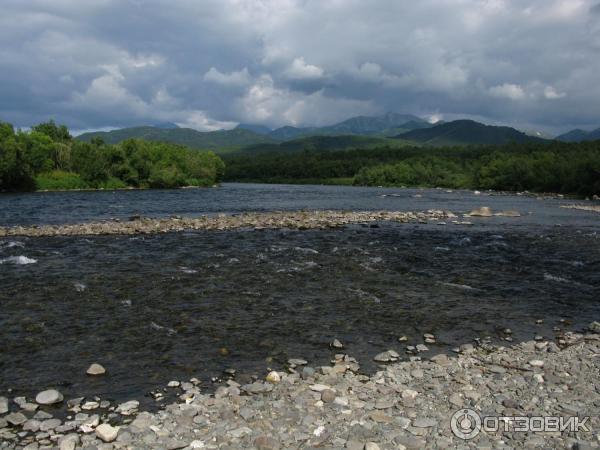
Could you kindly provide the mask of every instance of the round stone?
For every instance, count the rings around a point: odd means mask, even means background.
[[[63,401],[63,395],[59,391],[52,389],[46,390],[37,394],[36,399],[36,403],[43,405],[49,405],[59,403]]]
[[[336,395],[334,391],[330,389],[326,389],[321,392],[321,400],[326,403],[329,403],[334,401],[336,397]]]

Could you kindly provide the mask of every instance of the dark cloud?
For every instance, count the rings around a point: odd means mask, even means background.
[[[598,23],[600,4],[590,0],[445,0],[422,0],[418,2],[339,0],[324,2],[313,0],[180,0],[167,3],[156,0],[4,0],[0,22],[0,118],[25,127],[51,116],[77,130],[170,121],[204,130],[233,126],[239,121],[260,123],[274,126],[327,124],[356,114],[374,114],[390,110],[444,118],[471,117],[490,122],[559,131],[573,126],[600,126],[600,85],[596,82],[600,67],[600,27]]]

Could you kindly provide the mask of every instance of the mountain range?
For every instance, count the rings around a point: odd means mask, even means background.
[[[536,142],[534,141],[542,142],[546,140],[530,135],[510,127],[485,125],[472,120],[458,120],[445,123],[422,129],[416,129],[401,134],[395,137],[408,141],[417,142],[423,145],[432,146],[477,145],[499,145],[511,143]]]
[[[565,142],[572,142],[591,141],[600,140],[600,128],[591,131],[587,131],[580,129],[575,129],[568,132],[560,135],[554,139]]]
[[[235,129],[203,132],[187,128],[180,128],[176,125],[169,123],[120,129],[106,132],[91,132],[80,135],[76,138],[83,141],[89,141],[94,138],[100,138],[107,143],[114,144],[130,138],[169,142],[187,146],[192,148],[213,150],[219,153],[248,152],[295,151],[304,149],[337,150],[352,148],[370,148],[376,146],[389,146],[393,147],[405,145],[441,146],[480,145],[500,145],[509,143],[544,142],[548,140],[509,127],[487,125],[471,120],[457,120],[432,124],[416,115],[389,113],[379,116],[361,116],[353,117],[333,125],[321,127],[300,127],[286,126],[275,129],[271,129],[263,125],[241,123]],[[590,132],[575,130],[559,136],[554,139],[569,142],[600,139],[600,129]]]
[[[393,113],[391,112],[381,116],[362,116],[354,117],[330,126],[320,127],[300,127],[286,126],[274,130],[262,125],[250,124],[239,124],[235,129],[203,132],[187,128],[180,128],[173,124],[168,123],[149,126],[141,126],[121,129],[105,132],[90,132],[79,135],[77,139],[88,142],[95,138],[101,138],[105,143],[114,144],[130,138],[169,142],[200,149],[208,149],[223,153],[239,150],[248,146],[254,147],[260,144],[273,144],[272,148],[283,142],[316,136],[372,136],[373,140],[355,139],[347,139],[343,141],[348,145],[356,145],[360,147],[367,145],[382,144],[384,140],[378,142],[375,138],[384,138],[415,129],[420,129],[433,126],[425,120],[414,115]],[[295,144],[290,147],[295,148],[302,144]],[[327,146],[335,141],[329,140]],[[337,143],[343,142],[337,139]]]

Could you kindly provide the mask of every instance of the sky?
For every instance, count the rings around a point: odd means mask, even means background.
[[[415,114],[433,121],[471,118],[493,124],[503,124],[555,134],[577,127],[591,130],[600,126],[600,2],[596,0],[223,0],[2,0],[0,19],[0,119],[23,128],[52,118],[74,130],[95,130],[168,122],[203,131],[234,127],[240,122],[270,126],[324,126],[358,115],[377,115],[390,111]]]

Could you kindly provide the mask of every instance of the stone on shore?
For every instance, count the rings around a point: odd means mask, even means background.
[[[121,404],[116,408],[116,412],[121,414],[124,415],[130,415],[134,413],[137,409],[139,406],[139,401],[135,400],[131,400]]]
[[[379,362],[393,362],[398,360],[399,358],[399,354],[393,350],[387,350],[389,351],[382,352],[378,354],[374,357],[374,361]]]
[[[8,412],[9,411],[8,404],[8,399],[5,397],[0,397],[0,414],[4,414]]]
[[[590,324],[588,327],[589,330],[595,333],[600,333],[600,322],[596,321],[595,321],[591,323]]]
[[[332,348],[341,349],[343,348],[343,344],[337,339],[334,339],[331,344],[331,346]]]
[[[468,216],[477,217],[492,217],[493,215],[491,209],[488,207],[484,206],[477,209],[472,210],[468,215]]]
[[[276,371],[272,371],[267,375],[266,380],[267,381],[274,384],[278,383],[281,381],[281,377]]]
[[[118,434],[119,428],[111,426],[110,424],[104,423],[95,428],[95,432],[96,436],[103,441],[107,443],[112,442],[116,439]]]
[[[86,372],[88,375],[95,376],[104,375],[106,372],[105,368],[101,365],[97,363],[92,363],[89,367]]]
[[[23,424],[27,421],[27,417],[23,414],[20,412],[14,412],[5,416],[5,420],[10,424],[14,426],[18,426]]]
[[[36,399],[36,403],[43,405],[50,405],[62,402],[63,400],[63,395],[58,391],[53,389],[49,389],[41,392],[37,394]]]

